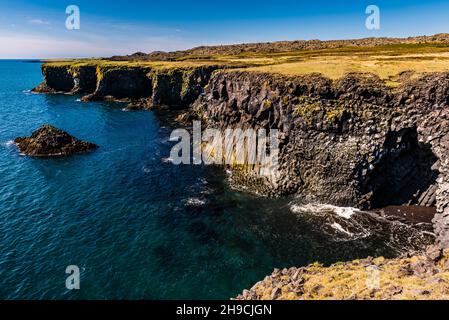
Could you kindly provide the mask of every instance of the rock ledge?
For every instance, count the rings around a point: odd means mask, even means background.
[[[317,262],[306,267],[283,269],[275,269],[272,274],[256,284],[249,290],[245,290],[236,299],[241,300],[319,300],[323,299],[330,300],[391,300],[416,299],[420,300],[443,299],[449,299],[449,251],[443,251],[438,247],[434,245],[428,247],[425,253],[411,254],[395,259],[387,259],[383,257],[361,259],[348,262],[338,262],[326,268]]]

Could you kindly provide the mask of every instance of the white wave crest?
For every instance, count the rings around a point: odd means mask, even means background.
[[[341,207],[325,204],[312,204],[300,205],[294,204],[290,206],[291,211],[295,213],[321,213],[332,212],[341,217],[346,219],[350,219],[356,212],[361,212],[359,209],[350,207]]]
[[[173,163],[173,159],[171,158],[163,158],[162,161],[164,163]]]
[[[349,236],[353,236],[354,235],[353,233],[346,230],[338,223],[334,222],[331,226],[332,227],[336,230],[345,234]]]
[[[14,141],[12,140],[10,140],[5,142],[0,144],[4,146],[7,147],[12,147],[10,146],[14,145]]]
[[[189,198],[184,201],[186,205],[193,206],[203,206],[205,203],[206,202],[202,200],[197,198]]]

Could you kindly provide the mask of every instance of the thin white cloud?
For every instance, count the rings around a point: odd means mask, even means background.
[[[103,38],[92,34],[88,37],[80,36],[78,38],[56,37],[50,37],[42,35],[35,35],[12,32],[5,33],[0,31],[0,43],[6,45],[0,47],[0,59],[19,58],[27,59],[40,58],[67,58],[90,57],[106,57],[114,55],[121,55],[130,54],[136,51],[140,51],[147,52],[155,50],[176,50],[190,47],[191,44],[178,38],[160,37],[147,37],[129,40],[121,38]]]
[[[36,36],[17,34],[10,34],[4,35],[0,34],[0,43],[7,44],[0,51],[0,58],[65,58],[85,56],[100,56],[112,49],[109,48],[104,48],[79,41],[73,40],[55,39]]]
[[[48,21],[40,19],[32,19],[28,20],[28,23],[34,25],[48,25],[52,24]]]

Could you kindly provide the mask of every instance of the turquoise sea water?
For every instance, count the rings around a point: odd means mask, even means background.
[[[174,124],[168,114],[148,112],[123,112],[120,105],[101,103],[83,103],[76,100],[80,97],[65,95],[38,95],[27,92],[41,81],[40,64],[0,60],[0,298],[7,299],[204,299],[231,298],[261,279],[276,267],[301,266],[317,260],[326,263],[366,256],[384,254],[391,257],[408,248],[422,245],[426,240],[424,235],[404,225],[382,221],[358,213],[348,219],[337,214],[298,207],[294,199],[270,200],[255,197],[230,189],[222,169],[198,166],[176,166],[163,160],[169,156],[170,144],[168,137]],[[80,138],[97,144],[101,147],[93,153],[65,158],[47,159],[22,157],[11,142],[15,137],[27,135],[44,123],[52,124]],[[65,288],[67,265],[77,265],[81,270],[81,290],[71,290]]]

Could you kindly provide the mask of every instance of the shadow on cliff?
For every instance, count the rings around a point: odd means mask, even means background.
[[[373,193],[370,202],[370,208],[378,208],[390,205],[418,205],[432,207],[436,205],[436,180],[438,176],[438,158],[432,151],[429,145],[418,142],[418,135],[416,126],[396,131],[389,131],[384,144],[384,153],[372,171],[367,180],[364,181],[364,185]]]

